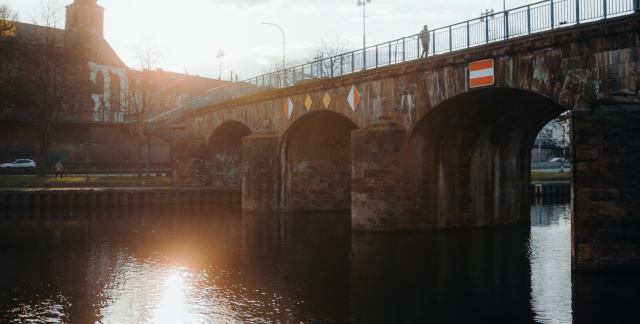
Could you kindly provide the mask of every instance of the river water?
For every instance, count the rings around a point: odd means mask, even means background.
[[[371,233],[351,232],[349,213],[307,213],[270,216],[243,216],[238,205],[212,205],[135,208],[103,208],[0,211],[0,323],[488,323],[583,323],[640,322],[640,281],[637,276],[572,274],[570,267],[570,214],[569,203],[557,203],[531,204],[531,228],[467,229],[412,233]]]

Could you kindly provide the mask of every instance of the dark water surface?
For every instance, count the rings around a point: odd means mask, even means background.
[[[640,279],[636,276],[572,274],[570,268],[570,213],[568,204],[534,205],[531,210],[532,228],[472,229],[390,234],[351,232],[349,213],[311,213],[270,216],[243,216],[239,206],[214,205],[137,208],[56,209],[50,210],[2,210],[0,222],[0,323],[489,323],[640,323]]]

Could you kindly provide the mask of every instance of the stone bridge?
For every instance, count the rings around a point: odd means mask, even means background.
[[[187,137],[174,144],[174,185],[185,186],[241,187],[244,212],[290,212],[351,209],[353,230],[390,231],[529,224],[530,153],[534,139],[543,125],[567,110],[572,110],[572,151],[573,255],[575,268],[629,267],[640,270],[640,168],[640,123],[637,96],[640,53],[639,43],[640,15],[634,15],[545,32],[329,79],[312,80],[292,87],[271,90],[224,101],[184,113]],[[494,84],[471,89],[469,85],[471,61],[493,60]]]

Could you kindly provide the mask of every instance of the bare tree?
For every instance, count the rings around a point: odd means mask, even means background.
[[[5,3],[1,3],[0,6],[0,41],[4,39],[9,36],[15,36],[16,22],[18,17],[16,12],[12,12],[14,11]]]
[[[263,69],[263,73],[264,73],[270,76],[265,79],[264,87],[279,88],[285,86],[292,83],[294,76],[293,72],[290,69],[300,64],[299,60],[291,58],[287,58],[285,64],[287,69],[283,70],[282,66],[283,62],[281,57],[275,56],[271,56],[266,59],[268,60],[267,64]]]
[[[89,64],[85,53],[70,44],[67,32],[55,27],[59,21],[56,7],[45,4],[40,21],[41,25],[18,24],[15,39],[8,38],[3,44],[6,48],[1,61],[3,73],[0,77],[0,86],[3,90],[2,97],[5,104],[14,107],[17,117],[22,116],[33,123],[39,142],[37,155],[38,175],[44,175],[46,156],[51,140],[58,123],[63,120],[75,120],[85,108],[93,106],[90,96]]]
[[[123,95],[125,99],[126,110],[135,115],[136,120],[135,125],[138,136],[138,176],[142,176],[143,148],[145,140],[144,129],[145,114],[149,111],[156,109],[162,104],[162,98],[159,85],[153,78],[153,70],[161,60],[162,56],[162,52],[148,42],[143,45],[135,46],[138,62],[138,66],[139,70],[130,70],[127,74],[127,85],[123,90]]]
[[[350,64],[350,61],[348,62],[338,56],[345,53],[347,53],[350,49],[349,43],[342,40],[337,36],[334,38],[329,38],[323,37],[319,45],[314,52],[314,58],[308,62],[313,63],[315,70],[308,69],[312,77],[330,77],[340,75],[341,65]]]
[[[264,86],[277,88],[293,84],[293,83],[311,79],[329,77],[340,75],[343,66],[349,66],[346,70],[350,70],[351,63],[350,58],[343,59],[338,56],[345,53],[351,49],[348,43],[336,36],[335,38],[322,38],[318,46],[314,51],[314,58],[308,60],[303,66],[298,59],[288,59],[285,63],[286,69],[282,72],[282,59],[279,57],[268,57],[268,63],[263,70],[264,73],[269,75],[264,81]]]

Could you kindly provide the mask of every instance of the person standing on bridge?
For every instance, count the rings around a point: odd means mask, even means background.
[[[63,178],[62,172],[63,170],[63,165],[60,160],[56,163],[55,168],[55,178],[53,179],[57,179],[57,177],[59,174],[62,180]]]
[[[428,30],[428,26],[424,24],[424,29],[420,32],[419,37],[422,43],[423,50],[421,56],[422,57],[427,57],[428,55],[430,39],[430,34]]]

